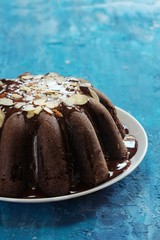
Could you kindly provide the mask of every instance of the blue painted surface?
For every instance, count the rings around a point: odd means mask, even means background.
[[[142,124],[146,129],[149,139],[149,150],[142,164],[131,174],[126,178],[112,186],[93,194],[81,198],[58,203],[36,204],[24,204],[0,203],[0,239],[10,240],[19,239],[33,240],[40,239],[50,240],[55,239],[59,240],[72,239],[89,239],[134,240],[160,239],[160,177],[159,173],[160,163],[160,100],[160,8],[160,2],[153,0],[132,0],[128,1],[108,0],[59,0],[55,1],[43,0],[22,0],[6,1],[0,0],[0,76],[6,78],[15,77],[22,72],[29,71],[39,74],[54,71],[62,74],[80,76],[88,79],[98,88],[106,93],[116,105],[133,114]]]

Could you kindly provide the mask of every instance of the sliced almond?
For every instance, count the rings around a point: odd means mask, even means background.
[[[67,98],[64,100],[63,101],[66,105],[70,106],[75,105],[83,105],[87,103],[88,101],[88,96],[80,94],[77,94],[72,96],[68,98]]]
[[[47,98],[46,94],[41,93],[43,94],[41,94],[41,99],[43,99],[47,100]]]
[[[34,113],[38,115],[42,110],[41,106],[39,106],[35,108]]]
[[[27,87],[28,86],[32,88],[36,88],[35,87],[37,88],[36,84],[32,81],[31,81],[27,83]]]
[[[58,98],[62,96],[62,94],[52,94],[50,97],[55,100],[60,99]]]
[[[45,106],[52,109],[53,108],[58,107],[59,103],[60,102],[53,101],[49,101],[45,103]]]
[[[32,105],[28,105],[23,107],[23,111],[28,111],[26,112],[33,111],[35,110],[35,107]]]
[[[77,82],[73,83],[75,82],[71,82],[70,86],[75,87],[79,86],[78,85],[78,83]]]
[[[40,92],[44,92],[48,89],[46,85],[38,85],[40,86],[35,85],[35,86],[30,87],[35,90]]]
[[[27,116],[28,119],[32,118],[35,114],[34,111],[28,111]]]
[[[27,86],[22,86],[21,85],[20,90],[28,92],[32,91],[31,90],[31,88]]]
[[[6,97],[7,93],[2,91],[1,95],[0,93],[0,98],[2,98]]]
[[[71,97],[67,98],[66,97],[63,101],[66,105],[71,106],[75,104],[75,99],[72,95]]]
[[[47,80],[51,78],[56,78],[60,77],[60,75],[56,73],[52,72],[49,73],[43,76],[43,79],[47,79]]]
[[[59,94],[59,90],[55,91],[57,90],[47,90],[45,93],[48,95],[55,94]]]
[[[2,80],[1,82],[0,80],[0,86],[4,85],[3,84]]]
[[[12,106],[13,104],[13,100],[12,100],[8,98],[4,97],[5,98],[0,98],[0,105],[7,106]]]
[[[41,85],[37,87],[43,90],[47,89],[47,85],[45,84],[41,84]]]
[[[63,114],[59,111],[56,109],[53,110],[53,111],[57,117],[63,117]]]
[[[14,107],[18,109],[25,105],[27,103],[23,102],[19,102],[17,103],[16,103]]]
[[[88,82],[84,82],[85,86],[87,87],[91,87],[92,86],[91,83]]]
[[[21,75],[20,78],[24,80],[28,80],[34,78],[32,77],[34,76],[29,73],[24,73],[24,75]]]
[[[4,89],[6,89],[7,85],[5,84],[3,84],[2,87]]]
[[[5,117],[5,113],[0,109],[0,129],[3,125]]]
[[[33,96],[29,95],[28,94],[25,98],[26,101],[32,101],[33,100]]]
[[[34,104],[40,106],[41,106],[45,105],[46,99],[36,99],[35,101],[34,99]]]
[[[36,93],[34,96],[34,97],[36,100],[41,98],[39,94]]]
[[[12,94],[11,97],[15,99],[18,99],[22,97],[21,95],[17,94]]]
[[[52,115],[53,113],[49,108],[45,107],[43,109],[48,113]]]
[[[96,92],[89,88],[90,93],[91,95],[95,100],[99,102],[99,98]]]
[[[58,77],[56,80],[57,84],[62,84],[67,80],[62,76]]]
[[[76,83],[76,85],[79,81],[79,79],[71,76],[72,77],[67,77],[65,78],[67,82],[69,82]]]
[[[41,80],[39,79],[43,78],[44,75],[38,74],[40,75],[35,75],[33,79],[36,80]]]
[[[92,86],[90,82],[84,79],[80,78],[77,79],[80,80],[81,84],[85,85],[87,87],[91,87]]]

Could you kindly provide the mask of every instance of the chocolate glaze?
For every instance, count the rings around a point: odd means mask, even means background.
[[[118,160],[111,161],[107,161],[108,168],[109,170],[109,174],[107,179],[106,182],[109,181],[114,178],[118,176],[124,172],[131,164],[131,158],[136,154],[138,146],[138,144],[135,138],[132,135],[132,139],[134,142],[135,143],[133,147],[127,148],[128,150],[129,155],[129,159],[124,161],[116,161]],[[77,181],[77,183],[71,187],[70,192],[70,194],[74,194],[80,192],[90,189],[83,183],[79,181]],[[130,141],[129,139],[125,141],[126,148]],[[128,136],[129,137],[130,137],[129,133]]]
[[[107,179],[106,182],[118,176],[124,172],[131,164],[131,158],[136,154],[138,146],[138,144],[134,136],[129,135],[129,130],[127,130],[128,134],[126,136],[126,140],[125,138],[124,143],[127,148],[128,150],[129,155],[129,159],[124,161],[120,161],[116,160],[112,161],[107,161],[108,168],[109,170],[109,174]],[[76,169],[74,166],[74,172],[72,175],[72,184],[70,188],[70,190],[68,194],[73,194],[84,191],[90,189],[90,187],[89,187],[80,181],[80,177],[78,173],[76,173]],[[24,193],[18,196],[21,198],[43,198],[48,197],[38,188],[29,188],[29,187],[23,192]],[[131,147],[128,147],[126,146],[130,146]],[[131,143],[132,141],[132,145]]]
[[[24,151],[26,155],[21,157],[25,162],[22,167],[25,173],[21,182],[22,187],[16,186],[16,195],[12,194],[9,195],[1,193],[2,196],[25,198],[41,198],[49,196],[53,196],[71,194],[86,190],[92,187],[93,181],[93,187],[102,182],[108,181],[113,178],[119,175],[129,167],[131,163],[130,160],[137,151],[137,143],[135,138],[129,135],[127,128],[122,126],[117,117],[115,108],[111,102],[102,94],[99,91],[92,88],[98,95],[101,103],[92,104],[93,110],[88,110],[88,103],[81,106],[75,104],[71,106],[66,105],[65,99],[78,93],[82,95],[82,102],[84,101],[83,94],[94,103],[90,89],[91,85],[87,82],[79,79],[71,78],[67,78],[52,74],[53,79],[56,76],[56,90],[54,90],[54,95],[52,100],[48,91],[52,91],[54,81],[46,83],[49,89],[43,88],[47,97],[47,101],[54,100],[56,102],[58,98],[59,104],[51,112],[51,116],[47,114],[45,108],[42,107],[42,116],[45,112],[46,117],[40,123],[44,123],[45,120],[49,121],[53,118],[61,136],[57,138],[57,141],[60,141],[60,148],[65,153],[61,154],[62,151],[56,153],[57,159],[59,159],[66,168],[65,173],[70,175],[66,177],[66,190],[61,193],[55,194],[52,191],[52,186],[45,195],[45,190],[50,182],[40,182],[45,174],[39,169],[39,165],[46,164],[44,151],[40,156],[41,146],[41,142],[46,142],[45,137],[46,131],[43,131],[43,127],[39,130],[40,124],[38,120],[40,116],[35,114],[30,118],[27,117],[28,112],[22,107],[16,109],[15,105],[22,102],[26,105],[32,104],[35,109],[34,101],[41,88],[41,83],[36,90],[36,85],[31,74],[26,73],[15,80],[10,80],[0,79],[0,99],[8,98],[14,102],[11,106],[4,105],[0,105],[0,111],[5,112],[4,127],[0,127],[0,138],[2,138],[3,132],[6,128],[6,124],[9,118],[15,115],[23,119],[23,128],[25,133],[23,137],[23,147],[26,146]],[[125,156],[123,160],[118,159],[120,155],[118,153],[114,159],[108,158],[109,154],[104,146],[104,141],[101,140],[101,136],[99,126],[97,127],[97,120],[94,120],[95,111],[99,113],[98,107],[94,112],[94,106],[99,106],[108,109],[115,121],[114,126],[119,129],[128,153],[129,158],[127,159],[126,149],[124,152]],[[96,148],[101,154],[101,164],[105,162],[106,168],[104,172],[104,177],[101,182],[101,176],[97,171],[98,180],[91,176],[96,168],[96,162],[100,161],[96,157]],[[88,180],[82,182],[82,177],[79,171],[85,168],[86,174],[90,172],[89,182]],[[50,78],[52,76],[48,75],[38,76],[36,81],[42,80],[42,85],[45,84],[45,77]],[[27,95],[26,90],[21,91],[21,86],[27,88],[31,85],[33,90]],[[19,174],[18,170],[14,166],[14,158],[13,160],[13,176]],[[81,134],[82,124],[86,128],[87,136]],[[52,168],[46,165],[48,174],[53,177]],[[50,142],[48,142],[48,147],[52,145],[51,142],[53,137],[51,133],[47,130],[50,137]],[[19,139],[17,148],[21,155],[24,148],[19,150],[21,144]],[[79,145],[82,147],[83,154],[79,153]],[[18,94],[22,95],[18,99],[12,96]],[[57,163],[56,161],[54,172],[58,171]],[[52,157],[49,158],[50,164],[53,165],[52,161]],[[88,165],[88,171],[85,166],[86,160]],[[83,165],[80,161],[80,158],[83,158]],[[7,164],[11,162],[11,158],[9,158]],[[90,145],[90,136],[93,142]],[[100,142],[97,145],[97,136]],[[60,93],[60,98],[55,97]],[[14,150],[12,150],[11,155],[14,154]],[[54,142],[56,145],[56,139],[55,137]],[[62,183],[65,181],[62,177]],[[14,127],[16,131],[16,123]],[[72,130],[74,127],[74,135]],[[101,126],[101,119],[99,124]],[[76,128],[80,129],[78,132]],[[83,140],[81,144],[81,137]],[[43,188],[44,183],[46,186]],[[28,95],[30,98],[28,101]],[[34,99],[32,99],[33,94]],[[95,141],[96,143],[94,148]]]

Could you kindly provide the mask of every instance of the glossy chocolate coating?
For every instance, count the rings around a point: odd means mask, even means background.
[[[34,76],[27,72],[16,79],[6,80],[4,79],[0,80],[0,195],[11,197],[35,197],[58,196],[69,194],[87,189],[98,185],[122,173],[130,164],[129,160],[135,153],[137,148],[137,144],[135,139],[130,140],[128,135],[118,119],[116,110],[112,103],[99,91],[94,89],[89,82],[84,80],[70,77],[66,78],[54,73],[43,75]],[[128,145],[126,144],[132,141],[133,144]]]

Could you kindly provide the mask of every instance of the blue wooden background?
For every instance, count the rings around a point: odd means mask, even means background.
[[[116,105],[129,112],[141,122],[147,132],[149,140],[149,147],[148,152],[144,160],[138,168],[126,178],[112,186],[93,194],[81,198],[58,203],[36,204],[26,204],[0,203],[0,240],[15,240],[19,239],[34,240],[38,239],[52,240],[85,239],[104,240],[108,239],[115,240],[137,240],[160,240],[160,1],[152,0],[68,0],[0,0],[0,78],[10,78],[15,77],[23,72],[28,71],[36,74],[54,71],[66,75],[72,75],[87,78],[98,88],[108,95]]]

